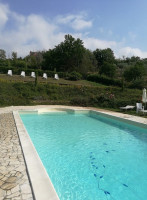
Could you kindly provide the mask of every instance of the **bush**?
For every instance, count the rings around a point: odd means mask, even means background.
[[[109,107],[114,108],[115,106],[115,95],[109,92],[104,92],[106,93],[101,93],[98,95],[91,97],[91,101],[92,105],[103,107]]]
[[[67,75],[68,77],[66,79],[73,81],[81,80],[82,79],[82,75],[79,73],[75,71],[72,72]]]
[[[115,76],[116,72],[116,66],[117,65],[113,64],[107,62],[104,62],[101,68],[100,69],[100,74],[103,74],[109,77],[113,78]]]
[[[100,76],[99,74],[90,74],[89,76],[88,74],[87,80],[90,81],[100,83],[106,85],[112,85],[121,87],[122,86],[122,82],[120,80],[116,79],[109,78],[104,76]]]
[[[135,88],[139,89],[143,89],[146,85],[145,81],[142,79],[138,79],[136,80],[135,80],[130,83],[129,83],[128,87],[131,88],[135,89]]]
[[[85,97],[73,97],[70,103],[73,105],[78,106],[86,106],[84,107],[89,106],[89,102],[90,102],[89,98]]]
[[[1,73],[6,74],[7,74],[8,70],[13,70],[13,67],[1,66],[0,67],[0,73],[3,74]]]
[[[145,72],[145,69],[143,65],[138,63],[137,63],[133,66],[131,66],[127,68],[126,69],[124,72],[124,77],[126,81],[133,81],[139,79],[140,79],[144,76]]]

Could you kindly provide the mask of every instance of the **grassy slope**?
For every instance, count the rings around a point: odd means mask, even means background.
[[[40,77],[38,79],[38,84],[35,88],[34,79],[30,77],[23,78],[19,76],[14,76],[10,77],[6,75],[0,75],[0,106],[21,105],[44,104],[58,104],[71,105],[88,106],[92,106],[108,108],[112,109],[119,109],[120,106],[131,105],[135,105],[136,102],[140,102],[141,98],[142,92],[141,90],[136,90],[126,89],[122,92],[121,88],[117,87],[107,86],[83,80],[79,81],[68,81],[63,79],[55,80],[51,78],[45,80]]]
[[[42,78],[43,77],[38,77],[38,82],[41,83],[48,83],[66,85],[77,85],[92,86],[97,86],[102,84],[100,84],[84,80],[75,81],[71,81],[60,78],[59,80],[56,80],[52,78],[48,78],[47,80]],[[22,83],[29,82],[34,82],[34,78],[30,77],[31,76],[26,76],[25,78],[18,75],[8,76],[9,75],[0,74],[0,81],[3,82],[24,82]]]

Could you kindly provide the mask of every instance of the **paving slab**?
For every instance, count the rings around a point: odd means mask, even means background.
[[[16,127],[12,113],[6,112],[7,113],[0,114],[0,200],[5,200],[7,199],[12,200],[16,199],[21,200],[33,200],[33,197],[31,188],[27,173],[26,168],[21,149],[17,132]]]

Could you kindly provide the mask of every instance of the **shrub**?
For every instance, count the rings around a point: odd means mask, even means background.
[[[124,77],[126,81],[133,81],[139,79],[140,79],[144,76],[145,72],[145,70],[144,66],[140,63],[137,63],[133,66],[131,66],[127,68],[126,69],[124,72]]]
[[[142,79],[138,79],[133,81],[128,85],[129,88],[133,88],[142,89],[144,88],[146,84],[144,80]]]
[[[88,106],[90,101],[89,98],[85,97],[80,97],[82,96],[78,97],[73,97],[70,103],[73,105],[78,106]]]
[[[70,80],[74,81],[81,80],[82,79],[82,75],[79,73],[75,71],[74,71],[70,73],[69,72],[67,79]]]
[[[109,107],[114,108],[115,106],[115,96],[114,94],[109,92],[104,92],[106,93],[101,93],[98,95],[91,97],[91,102],[93,106],[94,103],[94,105],[102,107]]]
[[[101,68],[100,69],[100,74],[103,74],[109,77],[113,78],[115,76],[116,72],[116,65],[114,64],[112,64],[108,62],[104,62]]]
[[[88,74],[87,80],[99,83],[106,85],[112,85],[121,87],[122,86],[122,82],[120,80],[116,79],[109,78],[104,76],[100,76],[99,74],[90,74],[89,76]]]

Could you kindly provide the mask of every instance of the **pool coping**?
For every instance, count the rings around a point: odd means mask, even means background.
[[[147,119],[142,118],[134,116],[109,111],[92,108],[77,107],[65,106],[53,106],[51,107],[45,106],[40,108],[38,108],[34,107],[30,109],[18,109],[13,111],[13,114],[17,129],[20,141],[20,145],[21,145],[28,172],[29,180],[30,178],[30,183],[32,187],[33,193],[35,200],[59,200],[59,198],[49,177],[46,171],[32,142],[26,130],[20,117],[19,112],[38,112],[38,114],[45,113],[53,111],[53,112],[58,110],[59,111],[66,110],[78,112],[81,111],[90,111],[95,112],[99,114],[126,122],[130,124],[136,125],[145,128],[147,128]]]
[[[14,111],[13,114],[17,129],[20,141],[20,142],[24,156],[30,181],[30,183],[32,187],[33,193],[35,200],[59,200],[59,198],[49,177],[46,171],[32,142],[27,132],[19,115],[18,111]]]

